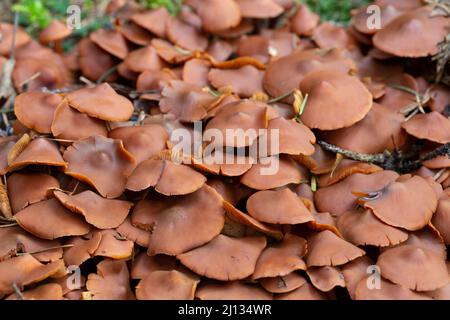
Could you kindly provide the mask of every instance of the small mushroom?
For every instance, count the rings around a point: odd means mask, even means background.
[[[288,233],[284,238],[282,242],[274,246],[268,247],[262,252],[257,261],[255,269],[251,279],[270,278],[280,276],[285,276],[296,270],[306,270],[306,265],[302,258],[306,255],[307,250],[306,245],[306,240],[300,237]]]
[[[166,24],[169,18],[169,13],[165,7],[161,6],[160,8],[152,10],[147,10],[143,12],[137,13],[131,16],[131,21],[143,28],[151,32],[160,38],[164,38],[166,35]]]
[[[63,52],[62,44],[62,40],[66,38],[71,35],[72,31],[66,24],[58,20],[53,20],[45,29],[40,32],[39,37],[39,41],[44,44],[54,43],[55,50],[59,53]]]
[[[131,71],[140,73],[148,70],[151,71],[155,71],[163,69],[167,65],[159,56],[156,51],[154,47],[150,45],[145,46],[130,52],[127,56],[124,61],[125,66]]]
[[[117,94],[113,88],[108,83],[104,83],[93,87],[87,87],[68,93],[66,96],[70,106],[76,109],[80,112],[85,113],[92,117],[108,121],[127,121],[132,115],[134,108],[132,103],[126,98]]]
[[[263,83],[264,71],[259,70],[253,66],[249,65],[245,65],[237,69],[230,69],[226,70],[216,69],[211,69],[208,75],[209,82],[216,88],[230,86],[233,92],[241,97],[246,98],[252,97],[254,93],[263,92]]]
[[[397,284],[416,291],[431,291],[445,286],[450,280],[445,260],[440,257],[431,251],[411,245],[403,245],[387,250],[380,254],[377,264],[380,268],[383,277]]]
[[[118,227],[125,220],[132,205],[132,203],[124,200],[106,199],[89,190],[80,193],[75,195],[70,195],[58,190],[54,190],[53,194],[61,203],[64,206],[72,212],[83,215],[88,223],[100,229],[109,229]]]
[[[65,173],[81,181],[88,183],[97,189],[101,195],[107,198],[114,198],[120,196],[125,189],[126,182],[135,165],[135,159],[123,146],[121,140],[115,140],[99,136],[93,136],[76,142],[67,148],[63,156],[68,163]]]
[[[198,30],[195,26],[188,24],[178,17],[170,16],[167,21],[166,28],[167,37],[171,42],[180,47],[187,50],[194,51],[205,51],[208,45],[208,41],[205,35]]]
[[[262,222],[277,224],[302,224],[313,220],[314,218],[298,196],[288,188],[275,191],[262,191],[254,193],[247,201],[247,210],[251,216]]]
[[[46,134],[51,133],[51,126],[54,114],[57,107],[62,102],[62,97],[56,94],[40,92],[25,92],[18,95],[16,98],[14,106],[14,112],[18,120],[27,127],[41,133]]]
[[[92,41],[102,49],[107,52],[116,57],[120,59],[125,59],[128,54],[128,47],[125,39],[122,34],[115,30],[111,29],[112,30],[106,29],[98,29],[89,35],[90,40]]]
[[[425,114],[420,114],[415,116],[411,119],[403,124],[402,128],[403,127],[406,131],[409,134],[420,139],[423,139],[438,143],[445,144],[450,142],[450,120],[438,112],[432,111],[431,113]]]
[[[139,164],[130,176],[127,183],[126,188],[133,191],[140,191],[153,186],[157,192],[167,196],[184,195],[192,193],[200,189],[206,181],[206,178],[202,175],[189,167],[184,165],[165,160],[147,160]]]
[[[283,7],[279,5],[276,1],[272,0],[235,0],[241,12],[243,18],[255,18],[259,19],[268,18],[273,18],[279,16],[284,11]]]
[[[105,73],[116,65],[116,58],[111,55],[103,50],[92,41],[88,38],[82,38],[77,46],[79,57],[79,62],[81,71],[84,76],[91,80],[96,81],[102,77]],[[111,81],[118,77],[114,73],[105,79],[105,81]]]
[[[162,196],[158,199],[146,199],[138,202],[133,211],[131,217],[132,224],[146,230],[152,231],[148,250],[149,255],[161,254],[176,255],[185,252],[208,242],[218,235],[222,229],[224,224],[224,212],[220,197],[211,187],[204,186],[195,192],[185,196],[169,197]]]
[[[49,199],[31,205],[20,211],[14,216],[18,224],[24,229],[34,235],[42,239],[46,239],[51,240],[62,237],[67,236],[85,235],[90,231],[90,227],[83,219],[72,213],[64,207],[55,199]]]
[[[129,274],[126,262],[121,261],[104,260],[97,264],[97,273],[90,273],[86,282],[86,287],[92,295],[92,300],[134,300],[135,298],[131,290],[129,280]]]
[[[308,252],[306,257],[307,267],[334,266],[342,265],[366,254],[365,252],[352,244],[340,238],[328,229],[317,234],[308,240]]]
[[[166,271],[160,270],[162,271],[154,271],[141,280],[136,287],[136,296],[138,300],[193,300],[198,281],[176,270]]]
[[[262,237],[233,238],[222,235],[219,235],[207,244],[201,247],[192,250],[177,256],[181,263],[198,274],[208,278],[225,281],[237,280],[246,278],[254,272],[257,260],[266,245],[266,239]]]
[[[226,30],[237,26],[241,21],[241,13],[238,4],[233,0],[208,0],[204,1],[198,0],[189,0],[185,3],[195,9],[201,20],[203,29],[208,32],[214,33],[214,32]],[[220,15],[216,14],[220,12]]]

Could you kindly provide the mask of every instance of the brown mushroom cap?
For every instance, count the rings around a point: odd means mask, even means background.
[[[125,59],[128,54],[128,47],[125,39],[122,34],[115,30],[111,29],[112,30],[104,29],[100,29],[93,32],[89,35],[90,40],[92,41],[101,48],[105,51],[116,57],[120,59]]]
[[[273,143],[278,143],[279,154],[301,155],[300,154],[307,156],[314,154],[315,150],[314,145],[316,138],[312,131],[307,127],[305,125],[301,124],[294,120],[289,120],[282,117],[278,117],[269,121],[267,134],[262,137],[267,137],[268,155],[273,155],[271,151],[271,147]],[[272,142],[271,130],[278,130],[278,139]]]
[[[251,216],[262,222],[277,224],[302,224],[314,220],[314,218],[298,196],[288,188],[275,191],[262,191],[254,193],[247,201],[247,210]]]
[[[137,24],[132,22],[123,25],[117,26],[117,30],[129,41],[133,43],[138,45],[145,46],[150,44],[153,37],[148,31]]]
[[[20,252],[24,253],[29,252],[39,252],[32,254],[34,258],[44,263],[55,261],[62,258],[62,254],[63,252],[61,248],[40,252],[41,250],[51,248],[58,247],[61,243],[57,240],[46,240],[35,237],[19,227],[20,226],[12,226],[14,227],[0,228],[0,262],[11,257]]]
[[[345,285],[352,300],[355,300],[355,293],[358,285],[363,278],[365,279],[368,275],[368,271],[370,271],[369,267],[375,264],[370,258],[366,256],[361,257],[356,259],[348,263],[342,267],[342,271],[345,281]]]
[[[323,22],[317,27],[313,30],[313,34],[312,38],[319,48],[325,49],[336,48],[340,48],[344,49],[346,48],[353,49],[356,45],[356,41],[344,27],[336,25],[332,23],[327,22]]]
[[[237,280],[246,278],[254,272],[257,260],[266,245],[266,239],[262,237],[231,238],[224,235],[219,235],[204,246],[192,250],[177,256],[181,263],[198,274],[213,279],[225,281]]]
[[[340,270],[334,267],[330,266],[326,266],[322,267],[313,267],[308,269],[307,272],[312,284],[318,289],[323,292],[328,292],[338,286],[345,287],[344,276]]]
[[[196,27],[189,24],[185,22],[178,17],[169,16],[166,26],[166,31],[168,39],[173,43],[178,46],[187,50],[194,51],[205,51],[208,45],[208,41],[205,35],[200,32]]]
[[[127,56],[124,61],[126,67],[132,71],[141,73],[147,70],[154,71],[163,69],[167,65],[158,55],[155,48],[151,45],[147,45],[147,46],[140,48],[130,52]]]
[[[189,60],[185,63],[183,67],[182,78],[184,82],[191,84],[201,87],[205,87],[209,85],[208,78],[208,73],[211,67],[211,63],[207,60],[194,58]]]
[[[111,258],[117,260],[128,259],[132,256],[134,247],[134,243],[121,237],[119,233],[115,230],[111,229],[106,229],[108,230],[97,231],[102,234],[100,243],[96,250],[94,254],[96,256],[101,256]]]
[[[138,76],[136,86],[137,90],[141,91],[158,89],[162,90],[166,86],[167,86],[170,81],[177,79],[177,75],[171,70],[166,68],[162,70],[156,71],[145,71]],[[143,96],[140,97],[143,98]]]
[[[59,188],[59,183],[57,179],[47,174],[33,173],[26,174],[22,173],[13,173],[7,178],[8,194],[13,212],[16,213],[31,204],[38,202],[47,198],[48,190],[55,188]]]
[[[380,190],[396,180],[399,176],[395,171],[381,171],[368,175],[357,173],[350,176],[338,183],[325,188],[321,188],[314,194],[315,202],[317,209],[321,212],[328,212],[335,216],[339,216],[346,212],[354,209],[357,204],[356,202],[357,197],[351,193],[356,190]]]
[[[25,300],[63,300],[63,293],[62,288],[59,284],[53,283],[44,284],[32,289],[22,292],[23,298]],[[20,300],[23,299],[15,293],[6,298],[5,300]]]
[[[134,108],[132,103],[126,98],[116,93],[114,89],[107,83],[104,83],[91,88],[89,87],[84,88],[68,93],[66,97],[71,107],[72,107],[83,113],[85,113],[92,117],[108,121],[127,121],[132,115]]]
[[[374,103],[371,109],[364,119],[358,122],[350,127],[328,132],[324,132],[323,139],[330,143],[338,146],[344,149],[356,152],[372,154],[384,152],[386,150],[394,150],[394,148],[403,145],[407,136],[402,127],[404,121],[404,117],[393,109],[380,104]]]
[[[355,296],[355,300],[427,300],[432,299],[425,295],[415,292],[411,290],[400,285],[394,284],[381,278],[380,283],[380,289],[371,289],[367,284],[368,279],[365,276],[358,284],[356,289]]]
[[[8,163],[8,157],[10,153],[10,152],[15,146],[18,139],[19,141],[19,137],[15,135],[16,136],[0,137],[0,173],[1,175],[5,175],[7,173],[9,164]],[[20,123],[20,121],[16,120],[15,123],[16,124]],[[17,132],[16,128],[14,131]]]
[[[78,140],[87,138],[93,135],[107,136],[108,133],[106,127],[105,122],[99,119],[93,118],[84,113],[82,113],[71,107],[69,105],[67,100],[63,100],[56,109],[54,115],[51,125],[51,131],[54,136],[60,139],[73,140]]]
[[[317,70],[329,69],[339,71],[343,73],[356,69],[354,62],[350,59],[346,57],[344,51],[339,49],[327,50],[313,50],[298,51],[275,60],[269,63],[264,78],[264,87],[269,94],[273,97],[279,97],[297,88],[301,80],[310,72]]]
[[[313,286],[307,282],[305,284],[301,286],[297,289],[288,293],[279,294],[274,297],[275,300],[297,300],[295,301],[302,300],[327,300],[327,298],[324,293],[323,293],[318,290]]]
[[[285,276],[281,276],[270,278],[263,278],[259,280],[262,287],[267,291],[273,293],[287,293],[293,291],[297,289],[306,283],[306,279],[302,276],[295,272],[293,272]]]
[[[131,16],[131,21],[132,21],[143,28],[151,32],[161,38],[164,38],[166,35],[166,24],[169,17],[169,13],[165,7],[161,6],[160,8],[152,10],[147,10],[141,13],[137,13]]]
[[[342,265],[359,257],[365,255],[365,252],[352,244],[340,238],[328,229],[317,234],[308,240],[308,252],[306,257],[307,267],[320,266],[337,266]]]
[[[9,56],[13,41],[13,33],[14,28],[13,24],[5,23],[0,23],[0,32],[2,35],[0,42],[0,56]],[[15,48],[23,46],[30,42],[32,39],[24,29],[19,26],[17,29],[15,37]]]
[[[315,128],[323,130],[334,130],[351,126],[365,117],[372,107],[372,96],[358,78],[343,74],[339,72],[327,70],[320,70],[310,73],[304,77],[300,84],[300,88],[303,94],[308,94],[309,98],[303,113],[300,119],[310,128]]]
[[[268,105],[264,103],[247,100],[239,100],[241,101],[231,102],[217,112],[214,118],[207,124],[205,133],[208,134],[209,129],[213,129],[218,130],[222,133],[223,141],[215,142],[215,145],[221,145],[236,148],[250,146],[258,137],[260,129],[266,129],[268,124],[267,114],[268,112]],[[239,133],[227,138],[226,132],[229,131],[234,132],[249,132],[249,134],[242,137]],[[208,138],[204,135],[205,141],[212,138]]]
[[[420,114],[415,116],[410,120],[404,123],[402,127],[411,135],[420,139],[424,139],[435,142],[445,144],[450,142],[450,120],[438,112],[432,111],[431,113],[425,114]]]
[[[99,246],[102,239],[102,234],[99,232],[91,232],[85,235],[77,237],[73,237],[66,243],[74,246],[65,249],[63,257],[64,260],[67,265],[73,265],[78,266],[94,256],[96,251]]]
[[[385,251],[381,253],[378,259],[377,264],[380,268],[383,277],[395,283],[416,291],[431,291],[445,286],[450,280],[445,260],[440,257],[431,251],[411,245],[403,245]]]
[[[176,255],[187,251],[206,243],[218,235],[223,227],[224,223],[224,211],[222,207],[221,198],[213,189],[208,186],[204,186],[195,192],[185,196],[169,197],[162,197],[159,199],[148,199],[138,202],[132,213],[131,218],[133,225],[152,231],[148,251],[149,255],[153,255],[161,253],[171,255]]]
[[[60,167],[66,167],[67,163],[63,159],[58,149],[54,143],[46,139],[42,138],[36,138],[29,143],[26,147],[10,164],[8,171],[13,171],[29,165],[46,165]]]
[[[276,1],[272,0],[235,0],[238,5],[242,15],[242,17],[247,18],[272,18],[276,17],[281,14],[284,10]]]
[[[412,231],[421,229],[429,223],[437,207],[438,201],[436,194],[426,180],[418,176],[413,177],[403,181],[394,182],[377,192],[375,199],[369,198],[359,198],[365,208],[370,208],[377,217],[386,224],[396,227],[400,227]],[[359,189],[358,191],[367,191]]]
[[[115,57],[104,51],[98,46],[88,38],[82,38],[78,44],[79,62],[81,71],[84,76],[91,80],[96,81],[109,70],[116,65]],[[113,74],[104,81],[110,81],[117,77],[117,76]]]
[[[90,230],[90,226],[82,220],[83,219],[72,213],[65,208],[55,199],[49,199],[33,204],[18,212],[15,216],[16,221],[23,229],[40,238],[45,239],[52,240],[60,237],[67,236],[82,235],[87,234]]]
[[[214,33],[214,32],[226,30],[237,26],[241,21],[241,13],[239,7],[234,0],[209,0],[205,1],[197,0],[190,0],[185,3],[194,8],[201,19],[203,29],[208,32]],[[220,15],[216,14],[220,12]]]
[[[107,134],[109,138],[122,140],[125,148],[135,157],[138,164],[145,160],[150,158],[166,148],[166,143],[169,139],[169,135],[166,129],[160,125],[154,124],[150,124],[148,125],[125,127],[119,127],[112,130]]]
[[[121,261],[104,260],[97,264],[97,274],[90,273],[86,282],[86,287],[92,294],[92,300],[134,300],[134,296],[131,290],[129,280],[129,274],[126,262]]]
[[[132,203],[127,201],[112,199],[106,199],[89,190],[80,193],[75,195],[70,195],[56,189],[53,193],[56,198],[61,202],[61,204],[71,211],[83,215],[88,223],[100,229],[109,229],[118,227],[125,220],[132,205]]]
[[[264,71],[259,70],[253,66],[249,65],[245,65],[237,69],[230,69],[226,70],[218,69],[211,69],[208,75],[209,82],[216,88],[230,86],[233,92],[241,97],[246,98],[252,97],[254,93],[263,92],[263,83]]]
[[[358,173],[369,174],[381,171],[384,169],[373,164],[361,162],[356,161],[347,159],[337,160],[340,161],[336,168],[332,171],[319,177],[318,183],[320,187],[326,187],[333,184],[337,183],[342,180],[353,174]]]
[[[162,92],[162,98],[160,102],[160,110],[164,113],[171,113],[178,117],[181,121],[188,122],[192,122],[200,120],[206,117],[208,108],[218,99],[207,92],[203,91],[200,87],[177,80],[173,80],[166,86]]]
[[[102,196],[109,198],[114,198],[120,196],[125,189],[126,182],[128,177],[135,165],[135,159],[123,146],[121,140],[115,140],[99,136],[93,136],[86,139],[78,141],[66,149],[64,155],[64,159],[68,162],[68,166],[65,171],[66,174],[89,184],[96,188]]]
[[[133,263],[131,271],[131,279],[142,279],[149,275],[155,271],[168,271],[175,270],[176,266],[176,258],[171,256],[161,255],[149,256],[144,252],[143,252],[134,257]]]
[[[202,281],[195,293],[195,298],[202,300],[237,300],[241,301],[246,300],[271,300],[271,295],[259,287],[258,286],[250,285],[238,281],[216,282],[206,282]]]
[[[431,12],[431,8],[423,7],[416,10],[407,12],[390,22],[385,28],[381,30],[374,36],[373,40],[376,47],[385,52],[401,57],[409,57],[413,58],[424,57],[438,53],[438,45],[445,37],[447,33],[448,21],[445,17],[430,17]]]
[[[0,297],[13,292],[14,291],[13,286],[14,282],[20,289],[27,285],[41,281],[59,272],[65,268],[63,260],[58,260],[45,265],[41,263],[29,254],[25,254],[25,255],[9,259],[1,262],[0,265]]]
[[[307,177],[307,173],[304,172],[304,168],[296,164],[292,159],[285,157],[270,157],[263,160],[266,163],[258,163],[252,166],[252,168],[243,175],[241,179],[241,183],[251,188],[258,190],[267,190],[285,186],[292,183],[294,184],[298,184]],[[273,174],[269,175],[263,172],[269,169],[271,165],[275,165],[278,164],[278,170]]]
[[[68,28],[66,24],[58,20],[52,20],[52,22],[43,30],[39,33],[39,41],[44,44],[61,40],[69,36],[72,32],[73,31],[69,28]]]
[[[127,183],[127,189],[134,191],[140,191],[153,186],[157,192],[167,196],[190,194],[200,189],[206,181],[206,177],[187,166],[169,161],[165,160],[147,160],[139,164],[130,176]]]
[[[268,247],[262,252],[257,261],[254,273],[253,272],[252,279],[256,279],[281,276],[285,276],[296,270],[306,270],[306,265],[302,258],[307,253],[306,240],[300,237],[288,233],[284,238],[282,242],[274,246]]]
[[[432,220],[433,225],[437,228],[444,239],[446,244],[450,244],[450,197],[447,196],[440,199],[438,205],[436,212],[433,217]]]
[[[51,129],[50,129],[54,114],[57,107],[62,102],[62,97],[56,94],[40,92],[25,92],[18,95],[16,98],[14,106],[14,113],[21,123],[29,128],[41,133],[46,134],[51,133]]]
[[[358,246],[363,245],[370,245],[382,247],[396,245],[407,240],[408,238],[408,233],[399,229],[390,226],[385,224],[375,217],[371,210],[366,210],[362,212],[355,210],[345,213],[339,217],[337,224],[339,230],[346,240]]]
[[[311,36],[314,29],[316,28],[320,21],[320,16],[312,12],[307,5],[301,4],[299,8],[295,14],[291,19],[291,30],[295,33],[300,36]]]
[[[150,234],[147,230],[143,230],[132,225],[130,217],[127,217],[121,225],[116,228],[116,230],[121,236],[126,238],[126,239],[136,243],[138,245],[143,247],[148,248],[150,241]]]
[[[188,276],[181,272],[174,270],[168,271],[164,271],[154,271],[141,280],[136,287],[136,296],[138,300],[193,300],[198,281]]]

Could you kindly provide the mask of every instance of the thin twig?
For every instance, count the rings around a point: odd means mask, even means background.
[[[294,90],[292,90],[278,97],[276,97],[268,101],[267,104],[272,104],[280,101],[283,100],[293,94]]]
[[[25,298],[15,282],[12,285],[12,287],[17,296],[18,296],[19,300],[25,300]]]
[[[110,77],[113,73],[117,71],[118,67],[118,65],[115,65],[107,70],[97,79],[96,83],[99,84],[103,83],[103,82]]]
[[[18,223],[9,223],[11,224],[7,224],[1,225],[0,223],[0,228],[6,228],[13,227],[18,225]]]

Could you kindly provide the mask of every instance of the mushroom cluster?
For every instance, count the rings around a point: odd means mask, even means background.
[[[447,258],[447,247],[450,243],[450,88],[430,82],[427,65],[450,29],[450,19],[422,0],[375,0],[381,11],[381,27],[369,28],[367,7],[355,11],[349,28],[321,21],[317,15],[295,0],[185,0],[178,16],[171,15],[164,7],[149,10],[121,1],[111,1],[108,9],[117,21],[111,28],[100,29],[79,41],[74,52],[62,55],[60,41],[71,34],[64,24],[54,20],[35,41],[19,27],[14,37],[16,64],[12,76],[15,90],[13,135],[0,137],[0,299],[131,299],[321,300],[328,299],[450,299],[450,262]],[[0,23],[0,56],[8,59],[13,36],[13,25]],[[404,167],[369,160],[380,156],[399,160]],[[435,149],[447,151],[436,156],[426,156]],[[406,164],[420,162],[409,171]],[[87,83],[75,81],[81,74]]]

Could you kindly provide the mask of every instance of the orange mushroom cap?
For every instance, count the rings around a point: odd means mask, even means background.
[[[69,36],[72,32],[72,30],[65,24],[58,20],[52,20],[52,22],[43,30],[39,33],[39,41],[44,44],[61,40]]]
[[[122,224],[127,216],[132,204],[131,202],[113,199],[106,199],[89,190],[80,193],[75,195],[70,195],[56,189],[53,193],[56,198],[61,202],[61,204],[71,211],[83,215],[88,223],[100,229],[106,229],[115,228]]]
[[[103,50],[92,41],[88,38],[82,38],[77,46],[79,57],[79,62],[81,71],[84,76],[91,80],[96,81],[109,70],[116,65],[116,58],[111,55]],[[118,77],[116,76],[118,75],[112,74],[104,81],[111,81]]]
[[[450,280],[445,260],[429,250],[410,245],[404,245],[387,250],[380,254],[377,263],[379,266],[383,277],[395,283],[403,286],[412,290],[421,291],[431,291],[445,286]]]
[[[185,3],[195,9],[201,20],[203,29],[208,32],[214,33],[214,32],[226,30],[237,26],[241,21],[241,13],[238,4],[233,0],[208,0],[204,1],[198,0],[189,0]]]
[[[352,244],[340,238],[328,229],[317,234],[308,240],[308,252],[306,257],[307,267],[334,266],[342,265],[359,257],[365,255],[365,252]]]
[[[72,213],[64,207],[55,199],[50,199],[33,204],[20,211],[14,216],[17,222],[23,229],[40,238],[51,240],[65,236],[84,235],[88,233],[91,229],[89,225],[83,221],[83,219]]]
[[[56,94],[40,92],[25,92],[18,95],[16,98],[14,106],[14,113],[21,123],[29,128],[41,133],[46,134],[51,133],[51,125],[56,108],[62,102],[62,97]]]
[[[312,284],[318,289],[323,292],[328,292],[338,286],[341,287],[345,287],[344,277],[340,270],[335,267],[329,266],[324,266],[322,267],[313,267],[308,269],[307,272]]]
[[[312,38],[319,48],[324,49],[336,48],[340,48],[344,49],[346,48],[351,49],[356,47],[356,41],[346,29],[340,26],[327,22],[323,22],[317,27],[313,30],[313,34]]]
[[[208,45],[208,40],[206,36],[199,31],[196,27],[189,24],[185,22],[178,17],[169,16],[166,26],[166,31],[168,39],[173,43],[178,46],[184,49],[192,51],[205,51]]]
[[[129,274],[126,262],[122,261],[104,260],[97,264],[97,274],[93,273],[89,274],[86,284],[86,288],[92,293],[92,300],[134,300],[135,298],[130,287],[129,278]]]
[[[288,188],[275,191],[262,191],[254,193],[247,201],[247,210],[251,216],[262,222],[277,224],[302,224],[314,220],[314,218],[298,196]]]
[[[285,276],[296,270],[306,270],[306,265],[302,258],[306,255],[307,249],[307,243],[305,239],[288,233],[284,238],[282,242],[274,246],[268,247],[263,251],[257,261],[255,269],[251,279],[256,279],[281,276]]]
[[[125,127],[119,127],[112,130],[108,133],[108,136],[113,139],[117,139],[122,140],[125,148],[135,157],[138,164],[145,160],[157,155],[161,151],[165,149],[167,140],[169,140],[169,136],[167,130],[162,126],[154,124],[150,124],[148,125]]]
[[[153,186],[157,192],[168,196],[189,194],[201,189],[207,179],[201,174],[187,166],[181,164],[177,164],[166,160],[146,160],[136,167],[136,168],[130,176],[127,183],[127,189],[134,191],[140,191]]]
[[[187,61],[183,66],[182,79],[187,83],[201,87],[205,87],[209,85],[208,78],[208,73],[212,64],[207,60],[194,58]]]
[[[13,173],[7,178],[8,194],[13,212],[16,213],[31,204],[38,202],[47,198],[49,189],[59,188],[59,183],[57,179],[47,174],[35,173],[31,173],[27,174],[23,173]]]
[[[300,36],[311,36],[314,30],[320,22],[320,16],[312,12],[307,5],[301,4],[296,12],[291,19],[291,30],[295,33]]]
[[[115,140],[99,136],[93,136],[86,139],[78,141],[67,148],[64,154],[64,159],[68,162],[68,166],[65,171],[66,174],[89,184],[96,188],[102,196],[109,198],[114,198],[120,196],[125,189],[126,182],[128,177],[135,166],[135,159],[123,146],[121,140]]]
[[[85,113],[92,117],[108,121],[127,121],[132,116],[134,109],[133,104],[126,98],[116,93],[114,89],[107,83],[104,83],[91,88],[89,87],[84,88],[68,93],[66,96],[70,106],[83,113]]]
[[[147,70],[154,71],[160,70],[166,67],[166,63],[161,59],[157,53],[156,49],[152,45],[147,45],[147,46],[140,48],[130,52],[126,57],[124,61],[125,66],[130,70],[134,72],[139,72],[139,73],[143,72]]]
[[[36,138],[29,143],[25,148],[10,164],[8,171],[14,171],[29,165],[46,165],[59,167],[63,167],[65,168],[67,164],[64,161],[58,149],[54,143],[46,139],[42,138]]]
[[[14,292],[13,286],[14,282],[20,289],[27,285],[41,281],[57,273],[61,272],[61,270],[65,269],[64,263],[61,259],[48,264],[42,264],[30,255],[25,255],[13,258],[0,262],[0,298],[7,294]]]
[[[154,271],[141,280],[136,287],[136,296],[138,300],[193,300],[198,281],[176,270],[166,271]]]
[[[150,241],[150,234],[147,230],[143,230],[132,225],[130,217],[127,217],[121,225],[116,228],[116,231],[123,237],[130,241],[134,242],[138,245],[143,247],[148,248]]]
[[[407,12],[401,15],[388,24],[385,28],[376,33],[373,40],[376,47],[383,51],[396,56],[403,57],[418,58],[436,54],[438,51],[438,44],[444,39],[447,34],[448,20],[444,17],[430,17],[431,12],[431,8],[424,7]]]
[[[13,41],[13,35],[14,25],[7,23],[0,23],[0,32],[2,36],[0,40],[0,56],[9,56]],[[26,33],[24,29],[19,26],[17,29],[15,39],[15,48],[18,48],[27,44],[32,40],[30,36]]]
[[[87,138],[93,135],[106,136],[108,135],[105,122],[99,119],[90,117],[87,114],[80,112],[69,106],[68,102],[65,98],[55,110],[53,120],[51,124],[51,131],[54,136],[60,139],[73,140],[79,140]]]
[[[163,197],[156,199],[148,199],[138,202],[131,215],[131,220],[134,225],[147,230],[151,230],[151,236],[148,251],[149,255],[153,255],[161,253],[171,255],[176,255],[187,251],[206,243],[218,235],[222,229],[224,224],[224,211],[222,207],[221,198],[213,189],[208,186],[204,186],[195,192],[185,196],[169,197]]]
[[[382,222],[374,216],[370,209],[362,212],[355,210],[346,213],[339,217],[337,224],[338,229],[341,232],[345,239],[358,246],[361,245],[370,245],[382,247],[395,245],[400,243],[406,241],[408,237],[408,233],[399,229],[390,226]]]
[[[128,240],[121,237],[119,233],[115,230],[111,229],[104,230],[98,231],[102,235],[101,240],[99,245],[94,253],[94,256],[101,256],[118,260],[129,259],[133,254],[134,242]]]
[[[329,173],[323,175],[319,177],[319,187],[325,187],[337,183],[342,180],[353,174],[358,173],[369,174],[381,171],[384,169],[373,164],[365,163],[347,159],[342,159],[339,163],[335,169]]]
[[[370,208],[377,217],[386,224],[396,227],[400,227],[412,231],[421,229],[429,223],[437,207],[438,201],[436,194],[426,180],[418,176],[415,176],[406,180],[394,182],[377,192],[376,198],[359,198],[365,208]]]
[[[162,5],[160,8],[152,10],[148,10],[141,13],[137,13],[131,16],[131,21],[132,21],[143,28],[151,32],[161,38],[164,38],[166,35],[166,25],[170,15],[166,8]]]
[[[117,30],[129,41],[133,43],[138,45],[145,46],[150,44],[153,37],[148,31],[137,24],[132,22],[127,24],[117,26]]]
[[[270,278],[263,278],[259,280],[262,287],[267,291],[273,293],[287,293],[295,290],[302,286],[307,282],[305,278],[301,275],[295,272],[293,272],[285,276],[281,276]]]
[[[101,48],[105,51],[116,57],[120,59],[125,59],[128,54],[128,47],[125,39],[122,34],[115,30],[104,29],[100,29],[93,32],[89,35],[90,40],[92,41]]]
[[[334,130],[351,126],[365,117],[372,107],[372,96],[358,78],[343,74],[335,71],[325,70],[321,70],[310,73],[304,77],[300,84],[300,88],[303,94],[308,94],[309,98],[303,113],[300,119],[309,127],[324,130]]]
[[[72,265],[79,266],[83,263],[89,259],[94,256],[96,251],[99,246],[102,239],[102,234],[99,232],[91,232],[85,235],[76,237],[73,237],[66,243],[74,246],[64,249],[63,259],[67,265]]]
[[[380,20],[379,20],[381,24],[379,29],[377,28],[369,28],[368,20],[371,16],[367,9],[367,7],[363,7],[356,11],[352,19],[352,24],[358,32],[360,32],[364,34],[373,35],[386,27],[392,21],[404,12],[400,10],[393,5],[388,4],[380,7],[381,13]]]
[[[198,274],[213,279],[225,281],[229,281],[243,279],[253,274],[257,260],[266,245],[266,239],[262,237],[231,238],[224,235],[219,235],[204,246],[192,250],[177,256],[181,263]]]
[[[279,15],[284,11],[283,7],[279,5],[276,1],[272,0],[235,0],[241,12],[243,18],[260,18],[258,19],[266,18],[273,18]]]
[[[403,124],[402,128],[403,127],[406,131],[409,134],[420,139],[424,139],[438,143],[445,144],[450,142],[450,120],[438,112],[432,111],[431,113],[425,114],[420,114],[415,116],[411,119]]]

